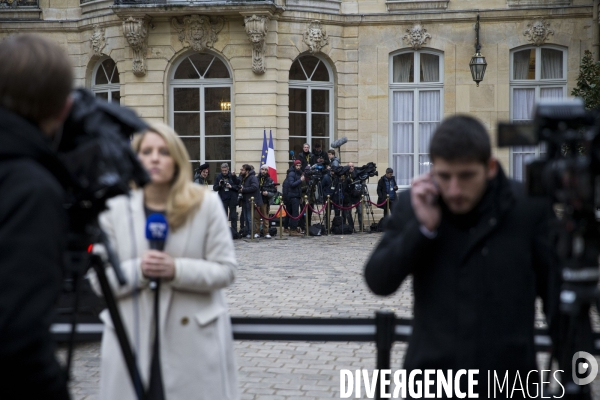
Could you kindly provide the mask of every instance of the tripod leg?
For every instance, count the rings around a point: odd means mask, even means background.
[[[96,273],[102,290],[103,296],[106,302],[115,330],[132,383],[138,400],[143,400],[145,396],[140,373],[136,363],[134,353],[127,337],[124,325],[117,306],[116,300],[108,282],[104,266],[98,256],[92,256],[92,266]]]

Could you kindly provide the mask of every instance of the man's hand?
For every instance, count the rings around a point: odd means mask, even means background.
[[[413,180],[411,190],[411,203],[418,221],[428,230],[432,232],[438,228],[441,218],[441,212],[438,200],[439,192],[434,182],[430,173],[422,175]]]
[[[226,184],[226,188],[231,188],[231,185],[228,181]]]
[[[302,175],[300,179],[302,181],[306,180],[305,179],[304,175]]]
[[[265,197],[266,195],[267,197],[268,193],[267,191],[263,191],[262,193]]]
[[[145,277],[150,278],[154,278],[173,279],[175,275],[175,264],[173,258],[165,252],[156,250],[149,250],[142,256],[141,267],[142,271]]]

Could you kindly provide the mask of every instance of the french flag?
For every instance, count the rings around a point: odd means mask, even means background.
[[[262,153],[261,158],[261,166],[266,165],[269,170],[269,175],[276,184],[277,182],[277,176],[275,158],[273,143],[272,135],[272,131],[270,129],[270,137],[268,145],[267,144],[266,134],[266,130],[264,130],[264,136]]]

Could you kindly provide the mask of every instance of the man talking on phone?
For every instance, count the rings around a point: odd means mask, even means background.
[[[529,371],[538,370],[534,342],[535,299],[538,295],[543,299],[546,318],[550,323],[556,309],[554,290],[558,283],[556,264],[548,228],[552,215],[550,206],[543,200],[526,197],[520,184],[507,178],[497,160],[492,156],[489,135],[481,123],[469,116],[455,116],[444,120],[435,132],[430,144],[431,172],[414,179],[411,189],[400,194],[386,233],[366,264],[365,277],[369,288],[377,295],[391,295],[410,273],[413,277],[414,301],[413,328],[405,358],[404,369],[479,370],[477,390],[480,398],[487,398],[487,373],[494,370],[502,381],[506,372],[511,386],[518,372],[524,384]],[[459,384],[466,391],[467,379],[464,375]],[[517,397],[523,393],[518,391],[512,394]],[[504,392],[498,398],[510,395]]]

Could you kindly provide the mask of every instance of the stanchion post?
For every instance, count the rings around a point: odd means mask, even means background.
[[[390,198],[389,194],[387,194],[386,201],[387,212],[386,215],[391,215],[390,212]]]
[[[362,232],[360,233],[366,233],[365,222],[365,198],[363,194],[361,197],[361,220]]]
[[[377,361],[376,367],[379,371],[391,369],[391,354],[392,346],[394,342],[396,319],[394,312],[387,310],[378,310],[375,314],[376,335]],[[378,378],[375,390],[376,395],[375,399],[381,400],[380,381]]]
[[[287,240],[287,238],[283,238],[282,214],[283,214],[284,206],[284,202],[282,198],[280,202],[279,221],[279,227],[280,229],[279,234],[279,238],[274,238],[277,240]]]
[[[251,212],[250,229],[251,241],[254,241],[254,230],[253,232],[254,224],[254,197],[251,197]]]
[[[306,228],[305,233],[305,237],[309,238],[309,227],[308,214],[309,216],[308,209],[308,199],[307,195],[304,196],[305,204],[305,208],[306,206],[305,213],[305,222]]]
[[[327,212],[326,217],[327,215],[326,232],[327,232],[326,235],[328,236],[330,235],[331,221],[331,217],[330,210],[331,212],[330,201],[330,195],[327,195]]]

